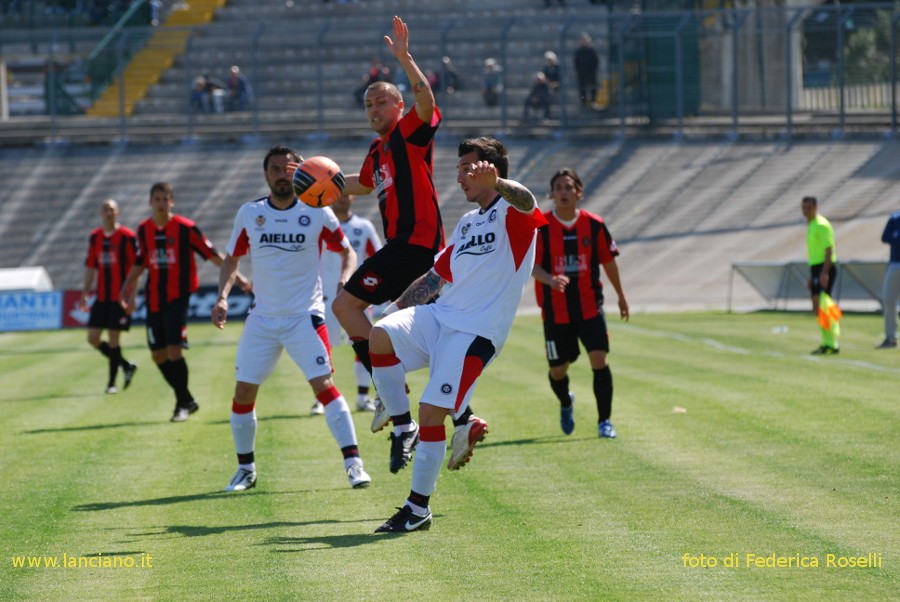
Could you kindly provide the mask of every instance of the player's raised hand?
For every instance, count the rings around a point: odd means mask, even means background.
[[[471,179],[473,183],[485,187],[492,188],[496,185],[499,178],[496,167],[491,162],[480,160],[469,165],[465,175]]]
[[[384,36],[384,40],[390,51],[398,59],[408,54],[409,44],[409,32],[407,24],[403,22],[399,16],[393,16],[393,39],[388,36]]]

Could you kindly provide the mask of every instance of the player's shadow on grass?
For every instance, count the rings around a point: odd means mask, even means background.
[[[255,492],[238,495],[232,492],[218,491],[188,495],[172,496],[142,500],[136,500],[116,502],[101,502],[82,504],[73,507],[72,510],[78,512],[114,510],[119,508],[149,506],[161,506],[189,502],[225,499],[233,500],[246,499],[266,495],[283,495],[287,493],[299,493],[281,491],[273,492],[255,491]]]
[[[202,537],[244,531],[292,528],[303,528],[312,526],[367,522],[372,519],[345,520],[328,519],[300,521],[274,521],[262,523],[218,526],[188,525],[174,525],[163,527],[158,531],[152,531],[134,534],[139,537],[144,538],[156,535],[176,535],[184,537]],[[288,538],[278,537],[271,540],[290,540],[294,539],[301,540],[306,538]]]
[[[316,419],[320,419],[320,416],[315,416],[308,414],[294,414],[290,415],[282,415],[262,416],[257,418],[258,422],[277,420],[293,420]],[[217,426],[226,425],[230,425],[230,420],[219,420],[206,422],[204,424]]]
[[[480,449],[493,447],[526,445],[545,444],[556,444],[568,442],[576,442],[583,441],[587,439],[595,439],[598,437],[573,437],[562,435],[556,435],[543,437],[523,439],[499,441],[490,441],[479,443],[476,449]]]
[[[260,545],[273,546],[276,553],[299,553],[325,549],[350,548],[373,543],[386,537],[385,535],[370,533],[357,533],[353,534],[326,536],[296,537],[272,537],[267,539]],[[282,549],[278,546],[290,546],[290,548]]]
[[[36,429],[23,431],[23,434],[40,434],[55,433],[74,432],[91,431],[121,428],[130,428],[140,426],[159,426],[164,423],[158,421],[152,422],[148,421],[140,422],[135,422],[130,422],[90,425],[73,427],[54,428]]]

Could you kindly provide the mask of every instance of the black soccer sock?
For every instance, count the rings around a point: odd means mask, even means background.
[[[170,370],[172,375],[173,385],[176,395],[178,405],[182,407],[186,407],[194,400],[188,388],[189,373],[186,361],[183,357],[178,360],[169,362],[171,366]]]
[[[423,508],[428,508],[430,499],[430,496],[417,493],[411,490],[408,497],[408,501]]]
[[[360,396],[364,395],[368,395],[370,388],[369,386],[358,386],[357,389],[357,394]]]
[[[552,390],[558,399],[562,407],[570,407],[572,403],[569,393],[569,380],[568,375],[564,376],[562,380],[554,380],[551,375],[548,374],[549,381]]]
[[[107,341],[102,341],[97,348],[100,353],[109,358],[111,349]]]
[[[611,415],[611,411],[613,392],[613,382],[610,368],[608,365],[601,369],[593,370],[593,386],[598,412],[598,422],[602,422],[609,419]]]
[[[109,347],[109,386],[115,386],[118,371],[121,361],[121,348],[117,347],[113,348]]]
[[[162,374],[165,380],[169,386],[175,389],[175,385],[172,379],[171,369],[172,361],[166,360],[161,363],[156,364],[157,367]]]
[[[467,406],[466,410],[461,414],[459,418],[455,418],[453,421],[454,426],[463,426],[467,424],[469,420],[469,418],[473,415],[473,411],[470,406]]]
[[[371,377],[372,373],[372,367],[369,352],[369,339],[361,339],[359,340],[353,340],[352,345],[357,357]]]
[[[359,456],[358,445],[351,445],[341,448],[342,455],[345,460],[351,458],[358,458]]]
[[[248,453],[244,454],[237,453],[237,458],[238,464],[244,464],[242,465],[253,464],[255,461],[255,455],[253,451]]]

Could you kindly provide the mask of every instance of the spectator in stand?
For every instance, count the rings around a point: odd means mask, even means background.
[[[529,121],[531,117],[531,109],[541,110],[543,119],[545,121],[550,119],[550,107],[553,101],[553,92],[545,74],[542,72],[537,72],[531,89],[525,101],[524,105],[523,122]]]
[[[549,50],[544,53],[545,63],[542,71],[555,97],[560,87],[561,75],[558,58],[555,52]]]
[[[227,84],[229,92],[229,110],[234,111],[238,110],[243,111],[249,110],[253,99],[253,91],[249,79],[243,74],[238,66],[235,65],[231,67],[229,80]]]
[[[392,82],[391,73],[389,67],[383,65],[377,57],[371,58],[371,65],[369,69],[362,79],[363,83],[354,92],[354,96],[358,104],[362,107],[365,93],[371,84],[378,82]]]
[[[443,85],[443,91],[450,95],[454,94],[456,90],[460,88],[460,81],[456,70],[449,55],[442,58],[442,63],[440,79]]]
[[[190,94],[190,107],[192,112],[208,112],[209,108],[209,104],[206,89],[206,80],[202,75],[195,78],[193,87]]]
[[[205,93],[203,101],[206,112],[211,112],[222,113],[225,109],[225,99],[227,86],[222,80],[211,77],[208,71],[204,71],[202,76],[205,81]]]
[[[503,90],[502,71],[502,67],[492,58],[487,58],[484,62],[485,71],[483,80],[482,95],[486,106],[492,107],[499,105],[500,96]]]
[[[594,106],[597,90],[597,73],[599,66],[599,57],[593,46],[590,35],[586,32],[581,34],[580,45],[574,55],[574,65],[577,77],[580,98],[583,106],[587,107]]]

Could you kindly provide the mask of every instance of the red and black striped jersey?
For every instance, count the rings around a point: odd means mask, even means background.
[[[135,233],[130,229],[121,226],[108,236],[102,227],[97,228],[91,232],[85,266],[97,270],[96,291],[96,300],[104,302],[119,302],[119,292],[126,277],[131,268],[135,264],[137,250]]]
[[[567,275],[570,281],[564,292],[557,291],[535,279],[537,303],[541,308],[543,319],[552,323],[563,324],[590,319],[598,315],[603,302],[600,265],[610,262],[620,253],[602,218],[581,209],[572,227],[567,227],[550,211],[544,212],[548,224],[538,230],[535,264],[540,266],[552,275]]]
[[[359,174],[359,180],[362,185],[376,190],[386,242],[397,241],[427,248],[435,252],[444,247],[444,235],[437,194],[433,182],[434,137],[443,116],[436,106],[430,124],[421,120],[413,107],[386,136],[380,137],[373,142]]]
[[[207,261],[219,253],[192,220],[179,215],[174,215],[163,228],[159,228],[151,217],[139,224],[137,232],[139,252],[137,260],[137,264],[147,269],[148,275],[145,294],[148,311],[154,313],[159,311],[167,303],[189,295],[199,287],[199,283],[194,253],[201,255]]]

